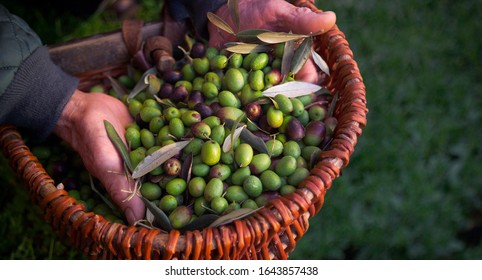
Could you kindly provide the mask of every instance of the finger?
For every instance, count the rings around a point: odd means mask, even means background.
[[[120,174],[114,174],[111,176],[105,177],[106,182],[104,184],[113,201],[122,211],[124,213],[128,223],[133,224],[138,221],[144,218],[145,214],[145,207],[143,203],[136,192],[137,191],[133,180],[127,178],[126,175]]]
[[[281,9],[277,10],[282,14],[278,15],[284,20],[279,21],[285,31],[291,31],[296,34],[308,34],[312,33],[314,34],[323,33],[327,31],[333,27],[336,21],[336,17],[335,13],[330,11],[322,12],[318,13],[314,12],[308,8],[300,8],[292,6],[288,9]]]

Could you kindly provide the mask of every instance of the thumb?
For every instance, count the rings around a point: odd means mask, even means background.
[[[111,197],[114,203],[121,209],[125,216],[129,224],[132,224],[139,220],[143,219],[145,215],[145,208],[143,203],[139,197],[138,194],[134,193],[136,190],[134,181],[129,179],[124,175],[118,174],[114,174],[110,176],[103,177],[103,183]]]
[[[287,31],[291,31],[296,34],[324,33],[329,30],[335,25],[336,19],[336,14],[330,11],[322,12],[314,12],[308,8],[299,8],[291,5],[291,9],[283,9],[278,11],[283,14],[279,15],[282,20],[283,29]]]

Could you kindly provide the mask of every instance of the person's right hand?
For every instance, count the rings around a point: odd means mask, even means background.
[[[336,21],[336,15],[332,12],[326,12],[316,13],[308,8],[300,8],[293,5],[284,0],[239,0],[240,22],[240,30],[253,29],[265,29],[273,31],[292,32],[296,34],[320,34],[325,32],[332,28]],[[209,22],[208,25],[210,44],[218,48],[223,48],[225,43],[236,41],[236,38],[223,31],[220,31],[216,26]],[[312,61],[308,61],[306,65],[296,76],[297,79],[304,80],[310,82],[317,83],[319,78],[316,67]],[[227,5],[222,5],[216,12],[217,15],[227,22],[231,26],[235,26],[231,18]]]

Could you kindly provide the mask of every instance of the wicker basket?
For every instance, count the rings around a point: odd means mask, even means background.
[[[334,115],[339,120],[333,140],[327,149],[322,152],[316,165],[310,172],[309,177],[299,184],[296,192],[273,200],[268,205],[251,215],[226,225],[181,233],[175,229],[167,233],[154,229],[139,228],[110,222],[100,215],[89,212],[64,190],[56,188],[56,184],[27,146],[18,130],[12,126],[0,126],[0,144],[11,166],[27,187],[32,201],[43,210],[44,218],[60,236],[67,239],[79,250],[93,259],[287,259],[289,254],[308,229],[310,220],[322,207],[327,190],[331,187],[333,181],[347,165],[365,125],[367,112],[365,87],[359,69],[343,33],[336,26],[328,32],[315,38],[315,49],[328,63],[331,75],[325,84],[332,93],[338,92],[339,96]],[[102,73],[109,69],[111,75],[124,71],[128,60],[125,53],[116,65],[97,65],[98,68],[75,73],[86,87],[90,81],[102,79]],[[52,53],[62,56],[62,52],[69,53],[64,49],[82,51],[79,45],[90,45],[81,41],[52,49]],[[300,5],[306,5],[313,9],[317,9],[308,1],[298,1]],[[155,32],[156,28],[154,25],[148,32]]]

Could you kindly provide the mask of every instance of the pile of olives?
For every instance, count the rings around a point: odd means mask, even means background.
[[[214,49],[197,41],[186,55],[178,60],[172,69],[162,72],[156,72],[159,88],[155,93],[146,89],[131,98],[124,94],[121,98],[135,121],[125,128],[125,137],[129,153],[130,164],[134,168],[148,156],[163,147],[181,141],[191,141],[181,151],[138,179],[140,195],[168,217],[171,228],[182,229],[201,216],[210,215],[222,216],[242,208],[255,210],[281,195],[285,195],[295,191],[298,184],[308,176],[322,149],[329,143],[338,120],[329,113],[333,97],[325,91],[289,98],[282,94],[271,97],[264,96],[263,91],[278,84],[294,80],[293,76],[281,77],[281,65],[284,44],[278,44],[269,52],[242,54]],[[33,146],[32,150],[55,181],[63,183],[63,187],[88,210],[101,215],[113,222],[124,223],[121,212],[108,202],[108,193],[101,197],[102,186],[86,172],[80,160],[68,146],[55,139],[42,145]],[[131,91],[141,78],[141,73],[137,73],[137,79],[126,75],[120,76],[117,81]],[[240,126],[249,137],[233,137]],[[101,86],[95,86],[90,91],[105,91]],[[120,97],[112,88],[108,94]],[[232,144],[227,146],[225,142],[233,140]],[[100,191],[94,192],[94,184]]]
[[[207,214],[224,215],[240,208],[257,209],[278,196],[288,194],[296,190],[297,185],[307,177],[321,150],[329,142],[337,121],[328,112],[332,96],[328,94],[306,92],[306,95],[290,98],[282,94],[271,97],[264,97],[263,90],[294,79],[290,76],[282,80],[280,67],[283,54],[283,44],[279,44],[269,52],[243,54],[220,51],[197,42],[186,56],[178,61],[172,69],[156,74],[161,84],[157,93],[144,91],[132,98],[122,98],[135,121],[127,127],[125,133],[131,163],[134,168],[147,157],[162,147],[183,140],[190,140],[189,144],[178,153],[142,177],[140,194],[154,204],[167,215],[173,228],[182,228],[200,216]],[[249,137],[233,137],[236,127],[244,127]],[[260,149],[254,142],[261,139],[265,144],[266,150]],[[225,141],[235,140],[229,148],[223,148]]]

